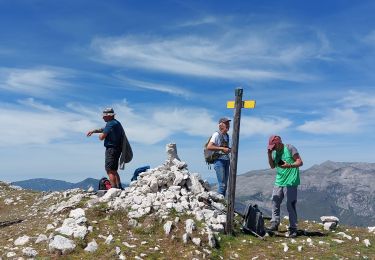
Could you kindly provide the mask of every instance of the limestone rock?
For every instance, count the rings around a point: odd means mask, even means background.
[[[187,243],[190,238],[190,235],[188,233],[184,233],[182,237],[182,240],[184,244],[188,244]]]
[[[105,243],[105,244],[109,244],[113,241],[113,237],[111,234],[106,238]]]
[[[81,193],[78,193],[69,198],[67,201],[64,201],[56,205],[51,206],[49,210],[50,212],[54,213],[58,213],[68,208],[72,208],[78,204],[84,197],[85,195]],[[69,192],[68,191],[64,193],[64,196],[68,196],[69,194]]]
[[[17,246],[22,246],[28,243],[30,239],[30,237],[26,235],[25,235],[21,237],[19,237],[14,241],[14,245]]]
[[[98,245],[94,239],[90,242],[89,242],[84,250],[88,252],[92,252],[91,253],[96,251],[98,249]]]
[[[27,247],[23,249],[22,252],[24,256],[30,257],[34,257],[38,254],[37,251],[30,247]]]
[[[322,225],[324,226],[324,230],[330,231],[328,230],[333,230],[337,227],[337,223],[335,222],[326,222]]]
[[[133,219],[129,219],[128,224],[130,227],[137,227],[138,223],[137,220]]]
[[[78,219],[82,217],[85,217],[85,211],[81,208],[76,208],[78,209],[71,210],[70,215],[69,213],[69,217],[74,219]]]
[[[330,222],[334,222],[339,223],[339,219],[337,217],[333,216],[321,216],[320,218],[323,223]]]
[[[290,249],[289,248],[287,244],[288,243],[281,243],[283,246],[283,251],[286,252]]]
[[[196,228],[196,226],[194,220],[190,219],[187,219],[185,223],[185,229],[187,234],[192,234],[193,232]]]
[[[349,240],[352,240],[352,236],[350,236],[346,234],[343,232],[339,232],[335,235],[343,236],[341,237],[345,238]]]
[[[171,231],[173,223],[172,221],[167,221],[164,225],[163,227],[166,235],[169,235]]]
[[[6,254],[7,258],[11,258],[16,256],[16,253],[14,252],[9,252]]]
[[[322,221],[324,226],[324,230],[333,230],[338,226],[339,220],[337,217],[333,216],[324,216],[320,217],[321,221]]]
[[[200,246],[201,244],[201,239],[199,238],[192,238],[192,241],[195,245]]]
[[[57,251],[61,252],[62,254],[66,254],[71,252],[75,249],[76,245],[75,245],[74,241],[59,235],[56,235],[53,239],[49,244],[49,250],[52,254],[53,253]]]
[[[40,234],[37,238],[35,242],[37,244],[48,240],[48,237],[46,235],[42,234]]]
[[[106,194],[102,197],[100,199],[101,202],[107,202],[111,200],[111,199],[120,195],[121,193],[121,189],[112,188],[108,190],[107,190]]]
[[[63,224],[60,228],[54,229],[58,232],[64,235],[71,236],[73,235],[73,237],[78,238],[84,239],[84,238],[88,232],[87,228],[88,227],[77,224],[76,220],[72,218],[68,218],[64,220]]]

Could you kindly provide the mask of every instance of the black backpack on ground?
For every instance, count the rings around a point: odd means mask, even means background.
[[[263,237],[266,233],[265,227],[264,224],[264,218],[262,213],[259,209],[257,205],[248,204],[244,212],[243,213],[243,218],[242,231],[245,233],[252,234],[259,237]]]
[[[264,223],[264,219],[272,219],[269,217],[264,217],[262,212],[261,212],[256,204],[249,204],[246,206],[240,202],[235,202],[234,211],[243,218],[242,228],[241,228],[243,232],[247,234],[251,234],[263,239],[266,233],[267,233],[265,227]],[[211,204],[211,201],[202,197],[198,197],[198,201],[203,202],[208,206],[219,211],[223,214],[228,214],[225,210],[220,209]],[[238,223],[236,219],[233,220]]]

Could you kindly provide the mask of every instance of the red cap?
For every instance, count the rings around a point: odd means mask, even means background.
[[[270,135],[268,146],[268,148],[267,146],[268,150],[273,150],[274,146],[277,144],[282,143],[282,141],[280,137],[281,136],[273,135],[271,137]]]

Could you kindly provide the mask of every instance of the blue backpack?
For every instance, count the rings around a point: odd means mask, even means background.
[[[149,168],[150,170],[150,166],[142,166],[144,167],[140,167],[135,170],[132,178],[131,181],[133,181],[137,180],[138,177],[140,173],[147,171]]]

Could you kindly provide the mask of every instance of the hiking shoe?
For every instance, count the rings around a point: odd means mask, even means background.
[[[273,231],[278,231],[278,227],[279,225],[273,222],[269,228],[268,229],[268,230]]]
[[[298,233],[297,235],[297,229],[292,229],[288,231],[287,236],[289,238],[293,238],[297,237]]]

